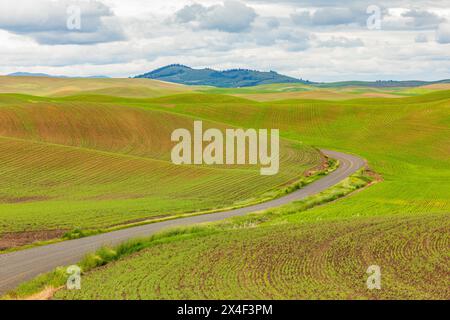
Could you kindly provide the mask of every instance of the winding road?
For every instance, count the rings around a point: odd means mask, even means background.
[[[364,166],[366,162],[358,157],[334,151],[321,150],[325,155],[340,161],[340,166],[330,174],[308,185],[301,189],[280,198],[247,207],[226,211],[189,217],[165,221],[116,231],[89,237],[42,246],[6,254],[0,255],[0,295],[12,289],[22,282],[29,280],[42,273],[48,272],[59,266],[75,264],[83,258],[86,254],[106,245],[116,245],[131,238],[148,236],[167,228],[207,222],[213,222],[228,218],[277,207],[318,193],[336,184],[351,175]]]

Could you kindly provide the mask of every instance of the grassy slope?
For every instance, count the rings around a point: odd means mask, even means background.
[[[170,151],[173,145],[169,137],[175,128],[192,128],[194,118],[168,112],[166,107],[159,110],[144,108],[147,100],[136,100],[110,97],[82,96],[63,98],[49,98],[8,94],[0,96],[0,203],[0,233],[56,229],[101,228],[141,219],[228,206],[260,196],[269,190],[299,178],[306,169],[313,167],[320,162],[320,155],[312,148],[286,141],[282,142],[281,171],[279,175],[262,177],[255,166],[221,167],[174,166],[170,161]],[[225,128],[225,126],[206,122],[203,126]]]
[[[446,281],[448,267],[450,190],[450,91],[444,91],[417,97],[401,99],[366,99],[337,102],[295,100],[244,106],[232,102],[221,105],[210,104],[198,97],[194,105],[181,96],[155,101],[151,108],[162,108],[162,104],[172,104],[171,112],[196,116],[240,126],[278,127],[286,138],[318,146],[359,154],[367,159],[374,170],[383,175],[383,182],[332,204],[305,211],[290,209],[287,215],[277,216],[260,226],[221,232],[153,247],[133,257],[91,273],[85,277],[84,288],[81,292],[63,292],[57,297],[70,298],[355,298],[421,298],[448,299],[450,295]],[[381,265],[383,288],[379,293],[365,290],[366,268],[373,264]]]

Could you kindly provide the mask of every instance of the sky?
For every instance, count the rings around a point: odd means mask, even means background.
[[[129,0],[0,0],[0,74],[19,72],[34,72],[70,76],[85,76],[104,75],[114,77],[128,77],[144,73],[169,64],[179,63],[196,68],[208,67],[220,70],[240,68],[268,71],[273,70],[286,75],[314,81],[375,80],[437,80],[450,78],[450,0],[385,1],[381,0],[279,0],[275,1],[261,0],[167,0],[161,1]]]

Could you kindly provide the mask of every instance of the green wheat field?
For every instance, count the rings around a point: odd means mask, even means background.
[[[438,85],[415,88],[318,88],[305,85],[270,85],[238,89],[220,89],[205,87],[188,87],[144,79],[71,79],[0,77],[0,250],[9,250],[39,241],[51,241],[73,232],[90,232],[190,213],[236,206],[261,200],[304,178],[307,173],[323,164],[320,148],[355,154],[367,160],[370,169],[359,173],[319,196],[265,212],[198,227],[180,229],[116,248],[106,249],[86,258],[82,291],[57,290],[52,298],[59,299],[419,299],[449,299],[450,219],[450,86]],[[281,136],[280,174],[260,177],[258,166],[174,166],[170,160],[170,133],[177,128],[191,128],[194,120],[203,120],[205,127],[228,128],[277,128]],[[366,286],[366,268],[371,265],[380,265],[382,273],[382,290],[369,291]],[[28,292],[25,284],[19,291]]]

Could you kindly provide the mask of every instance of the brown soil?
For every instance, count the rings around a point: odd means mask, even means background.
[[[307,177],[308,177],[319,171],[323,171],[327,169],[328,169],[329,165],[328,162],[328,158],[321,152],[320,151],[321,159],[321,163],[315,167],[308,170],[304,172],[304,176]]]
[[[43,231],[33,231],[21,232],[5,233],[0,236],[0,250],[4,250],[31,244],[38,241],[45,241],[60,238],[68,230],[47,230]]]
[[[379,174],[371,169],[370,167],[366,166],[365,173],[367,175],[373,178],[375,183],[384,181],[383,180],[383,177]]]

